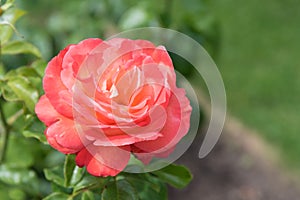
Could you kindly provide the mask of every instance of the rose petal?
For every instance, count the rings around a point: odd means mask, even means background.
[[[53,107],[49,100],[46,96],[47,95],[42,95],[35,107],[35,112],[40,120],[45,123],[46,126],[49,126],[61,118],[62,118],[62,115],[57,112]]]
[[[48,98],[55,109],[56,110],[61,114],[67,117],[72,118],[72,101],[71,94],[63,83],[60,78],[60,73],[62,69],[62,63],[64,56],[72,45],[70,45],[63,50],[55,57],[49,62],[47,67],[45,71],[45,75],[43,81],[43,85],[45,93],[45,94]]]
[[[78,153],[76,157],[76,161],[77,165],[81,167],[86,166],[89,173],[95,176],[115,176],[121,171],[125,168],[130,158],[130,152],[126,150],[120,149],[117,147],[96,147],[92,145],[87,146],[89,147],[83,149]]]
[[[161,131],[162,137],[157,138],[156,140],[140,142],[133,144],[137,147],[146,152],[150,152],[155,154],[160,153],[167,151],[175,146],[179,141],[188,131],[190,123],[190,118],[191,108],[189,104],[189,100],[185,97],[185,91],[182,89],[176,89],[176,95],[172,95],[169,101],[169,104],[166,110],[167,114],[167,119],[164,127]]]
[[[48,141],[53,139],[56,142],[53,142],[53,147],[62,152],[63,153],[75,153],[79,151],[84,147],[83,143],[85,142],[80,138],[74,125],[73,121],[66,118],[63,118],[49,126],[45,132]],[[67,151],[66,151],[60,148],[57,148],[56,144],[60,145],[60,146],[65,148],[69,150]],[[49,143],[52,145],[50,142]]]
[[[97,46],[102,43],[102,40],[97,38],[91,38],[82,41],[76,45],[71,46],[65,55],[63,59],[62,66],[61,77],[62,81],[66,87],[70,90],[71,90],[74,84],[78,71],[81,66],[83,62],[92,50]]]

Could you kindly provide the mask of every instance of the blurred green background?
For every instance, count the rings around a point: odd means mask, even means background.
[[[300,167],[300,117],[299,113],[300,109],[299,101],[300,93],[300,62],[299,58],[300,46],[300,11],[300,2],[296,0],[267,0],[261,1],[257,0],[249,1],[227,0],[205,0],[201,1],[195,0],[182,1],[178,0],[135,1],[131,0],[100,1],[94,0],[83,1],[79,0],[67,1],[55,0],[51,1],[45,0],[19,0],[18,5],[29,13],[18,23],[19,30],[26,38],[40,48],[45,59],[49,59],[68,44],[77,42],[87,37],[99,37],[104,38],[120,31],[142,26],[160,26],[179,30],[199,41],[205,47],[215,60],[223,77],[227,93],[229,113],[241,119],[243,123],[254,129],[268,142],[275,146],[280,152],[284,162],[292,168],[296,169]],[[189,75],[190,70],[178,65],[183,74]]]
[[[281,154],[280,156],[287,165],[298,171],[300,164],[300,78],[300,61],[299,57],[300,49],[300,1],[294,0],[280,1],[282,0],[266,0],[262,1],[256,0],[249,1],[227,0],[220,1],[210,1],[211,8],[220,23],[222,32],[222,42],[220,52],[220,56],[216,61],[222,74],[227,91],[228,103],[229,112],[239,118],[247,125],[251,128],[256,129],[265,140],[278,148]]]

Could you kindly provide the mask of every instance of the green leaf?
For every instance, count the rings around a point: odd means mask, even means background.
[[[61,186],[64,186],[64,175],[62,167],[58,166],[55,167],[50,169],[44,169],[44,173],[47,180],[52,181],[57,184]]]
[[[76,192],[80,190],[84,190],[93,186],[99,185],[99,188],[103,187],[107,180],[107,178],[95,177],[87,173],[85,173],[84,177],[76,184],[74,188],[74,192]]]
[[[159,200],[166,200],[168,199],[167,190],[166,184],[157,178],[152,175],[148,174],[144,173],[146,174],[127,174],[125,175],[125,179],[133,186],[138,193],[139,198],[143,200],[154,200],[152,199]]]
[[[88,190],[89,191],[86,191],[83,193],[82,194],[81,200],[95,200],[95,196],[94,196],[93,192],[92,192]]]
[[[39,77],[39,75],[35,69],[31,67],[25,66],[24,67],[20,67],[15,70],[17,75],[21,75],[25,77]]]
[[[64,186],[69,186],[70,184],[71,178],[72,180],[73,171],[76,165],[75,162],[74,157],[75,159],[75,155],[66,155],[65,159],[64,168],[64,180],[65,178]]]
[[[3,63],[0,62],[0,81],[2,79],[5,73],[5,71],[6,71],[4,66]]]
[[[1,9],[4,11],[8,10],[9,8],[13,6],[14,2],[14,0],[7,0],[4,5],[1,6]]]
[[[127,199],[134,200],[138,200],[138,196],[136,191],[129,182],[123,179],[121,180],[116,180],[107,185],[107,186],[103,191],[102,196],[102,200],[129,200]]]
[[[30,81],[24,77],[22,76],[18,76],[12,78],[7,81],[7,84],[9,87],[15,94],[16,95],[12,97],[18,96],[18,100],[20,100],[24,101],[25,105],[33,114],[35,105],[38,100],[39,95],[37,90],[31,85]]]
[[[64,168],[64,177],[65,181],[64,184],[66,187],[75,185],[77,183],[82,179],[84,173],[84,169],[77,166],[76,167],[75,160],[75,155],[67,155],[65,159]]]
[[[14,27],[13,26],[18,19],[25,14],[25,12],[21,10],[12,8],[4,12],[0,19],[0,37],[1,45],[4,45],[12,36],[14,31],[16,31]]]
[[[191,173],[186,167],[178,165],[172,164],[160,170],[152,172],[155,175],[161,180],[177,188],[183,188],[187,186],[192,179],[192,175]]]
[[[45,144],[47,144],[47,140],[45,134],[44,136],[45,125],[35,116],[30,114],[25,116],[25,125],[23,129],[22,134],[26,137],[30,137],[38,139],[41,142]]]
[[[68,200],[73,198],[70,198],[70,196],[66,194],[58,192],[54,192],[56,193],[53,193],[48,196],[42,199],[45,200]]]
[[[41,77],[45,76],[44,75],[45,69],[47,65],[47,64],[44,60],[40,59],[37,60],[31,64],[31,67],[36,70],[36,71],[40,76]]]
[[[68,188],[55,184],[57,183],[52,182],[51,184],[51,188],[52,192],[55,192],[53,193],[57,192],[61,193],[70,194],[72,193],[72,188]]]
[[[32,44],[25,41],[11,41],[13,42],[9,42],[4,45],[2,45],[1,53],[5,55],[6,54],[10,55],[19,54],[30,54],[34,55],[39,58],[41,57],[41,54],[38,48],[33,45]]]
[[[3,85],[0,89],[1,89],[1,93],[6,101],[18,101],[19,99],[17,95],[8,87],[7,88],[7,84],[6,83],[1,81],[2,86]]]

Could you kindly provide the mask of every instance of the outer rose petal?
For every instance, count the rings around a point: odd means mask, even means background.
[[[117,163],[119,164],[118,169],[113,168],[104,164],[101,160],[96,158],[97,157],[93,155],[85,148],[84,148],[77,154],[76,159],[76,164],[80,167],[86,166],[89,173],[95,176],[105,176],[103,177],[111,176],[115,176],[123,170],[126,166],[129,160],[130,156],[130,152],[125,153],[129,156],[123,156],[124,152],[127,150],[123,150],[123,153],[120,154],[114,154],[110,155],[112,159],[114,159],[119,158]],[[109,156],[106,152],[102,152],[106,149],[102,149],[103,151],[101,152],[101,147],[99,147],[100,149],[99,154],[103,153],[107,155],[105,156]],[[105,147],[108,148],[119,148],[117,147]]]
[[[84,146],[78,134],[74,125],[74,122],[66,118],[62,118],[62,119],[56,122],[47,128],[45,132],[48,142],[51,138],[54,139],[57,144],[69,150],[66,151],[62,149],[58,148],[56,149],[66,154],[75,153],[76,153],[81,150]]]
[[[102,40],[97,38],[91,38],[82,41],[76,45],[71,46],[68,51],[65,55],[62,64],[61,79],[65,86],[70,90],[71,90],[73,86],[75,81],[75,76],[76,78],[79,69],[86,58],[91,51],[97,46],[102,43]]]
[[[72,96],[71,94],[63,83],[60,78],[60,74],[62,69],[62,65],[63,59],[65,55],[69,49],[71,45],[62,50],[56,57],[55,57],[49,62],[45,71],[45,75],[43,81],[43,87],[45,91],[45,94],[49,99],[54,108],[61,114],[67,117],[72,118]]]
[[[58,113],[53,107],[48,98],[44,94],[40,99],[35,108],[35,111],[39,119],[45,123],[49,127],[45,130],[45,134],[50,145],[59,151],[63,153],[75,153],[82,149],[83,145],[80,139],[74,126],[74,122]]]
[[[49,126],[55,122],[60,118],[63,116],[60,114],[54,109],[49,100],[46,96],[47,95],[42,95],[35,107],[35,112],[40,120],[45,123],[46,126]]]
[[[166,110],[167,112],[167,120],[164,127],[161,131],[163,136],[158,138],[155,140],[149,141],[139,142],[134,145],[145,152],[156,154],[163,154],[176,145],[179,141],[188,131],[190,123],[190,118],[191,108],[188,100],[185,96],[185,93],[183,89],[176,89],[177,95],[173,95],[170,97],[169,104]]]

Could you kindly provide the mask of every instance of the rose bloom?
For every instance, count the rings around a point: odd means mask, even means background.
[[[94,176],[115,176],[125,168],[132,154],[146,164],[150,163],[153,157],[162,158],[168,157],[172,152],[181,138],[187,134],[190,123],[191,107],[189,101],[185,95],[184,89],[176,87],[176,76],[172,62],[165,48],[161,46],[157,47],[149,41],[143,40],[132,40],[120,38],[116,38],[106,41],[91,38],[74,45],[69,45],[48,63],[43,81],[43,86],[45,93],[40,99],[36,106],[35,111],[38,117],[47,127],[45,134],[49,143],[52,147],[65,154],[76,154],[76,164],[80,167],[86,166],[87,171]]]

